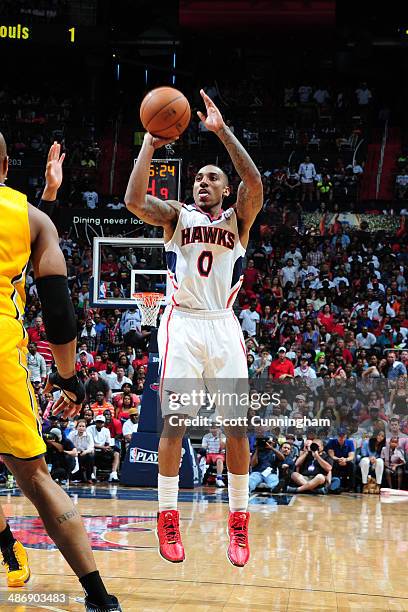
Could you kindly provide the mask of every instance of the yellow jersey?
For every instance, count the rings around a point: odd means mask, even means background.
[[[0,189],[0,362],[2,366],[0,370],[0,454],[9,455],[23,459],[30,459],[41,456],[46,450],[41,434],[41,424],[39,420],[37,406],[27,367],[27,334],[23,326],[23,319],[25,304],[25,274],[31,251],[31,242],[27,199],[25,195],[1,184]]]
[[[30,238],[30,230],[28,212],[28,204],[26,195],[6,186],[0,186],[0,317],[6,316],[15,318],[21,321],[24,315],[25,301],[25,274],[31,251]]]

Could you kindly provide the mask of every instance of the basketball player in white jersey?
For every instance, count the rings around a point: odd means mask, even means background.
[[[241,328],[231,308],[242,281],[242,261],[249,238],[249,231],[263,203],[263,188],[260,174],[251,158],[225,123],[219,110],[208,96],[201,90],[207,114],[197,113],[207,129],[215,133],[226,148],[241,180],[235,207],[222,211],[223,199],[230,194],[227,175],[215,165],[205,165],[196,176],[193,189],[194,205],[184,205],[176,201],[163,201],[147,194],[150,164],[155,150],[169,142],[146,133],[140,153],[129,180],[125,200],[127,208],[146,223],[164,228],[164,239],[168,270],[174,290],[171,301],[162,318],[158,334],[161,379],[160,384],[164,425],[159,446],[158,500],[159,506],[157,531],[161,556],[168,561],[175,563],[184,561],[185,555],[179,531],[179,514],[177,510],[178,486],[182,441],[185,429],[181,419],[175,426],[171,409],[164,401],[178,380],[195,380],[209,389],[218,380],[222,387],[227,380],[247,380],[246,352]],[[245,430],[225,427],[227,456],[229,504],[230,508],[228,527],[230,541],[227,553],[229,561],[236,566],[244,566],[249,558],[248,528],[249,448]],[[201,406],[181,406],[179,413],[194,417]]]

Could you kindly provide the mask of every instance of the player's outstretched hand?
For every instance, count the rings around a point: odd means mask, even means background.
[[[58,190],[62,183],[63,177],[62,167],[65,157],[65,153],[61,154],[61,145],[55,141],[51,146],[48,155],[45,174],[46,185],[49,189]]]
[[[85,389],[83,384],[78,378],[76,374],[71,377],[66,379],[62,378],[58,372],[53,372],[48,377],[47,383],[43,393],[50,393],[54,388],[61,390],[61,395],[55,404],[52,411],[54,415],[58,414],[62,412],[64,417],[74,417],[80,412],[85,395]]]
[[[220,111],[211,99],[205,92],[202,88],[200,93],[204,101],[206,108],[207,116],[197,110],[197,114],[205,126],[209,131],[218,132],[224,125],[224,121]]]
[[[154,136],[151,134],[147,132],[144,137],[144,140],[156,150],[157,149],[161,147],[174,142],[178,140],[179,136],[175,137],[164,139],[166,138],[161,138]]]

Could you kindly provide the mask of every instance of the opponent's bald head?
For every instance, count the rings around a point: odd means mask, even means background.
[[[2,133],[0,131],[0,163],[4,162],[3,161],[7,156],[7,147],[6,142]]]

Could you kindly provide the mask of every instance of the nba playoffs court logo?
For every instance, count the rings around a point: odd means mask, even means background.
[[[135,447],[131,447],[129,451],[129,463],[150,464],[158,464],[158,451],[148,449],[144,449]],[[186,451],[182,447],[181,452],[180,467],[181,465]]]
[[[83,519],[92,549],[102,551],[114,551],[153,548],[157,545],[153,541],[150,547],[150,541],[146,542],[144,534],[154,531],[156,516],[88,516],[84,515]],[[14,536],[25,546],[29,548],[51,550],[57,549],[54,542],[49,538],[40,519],[36,517],[17,517],[9,520]]]
[[[129,453],[129,459],[130,463],[156,464],[158,463],[158,452],[147,449],[138,448],[134,447],[131,447]]]

